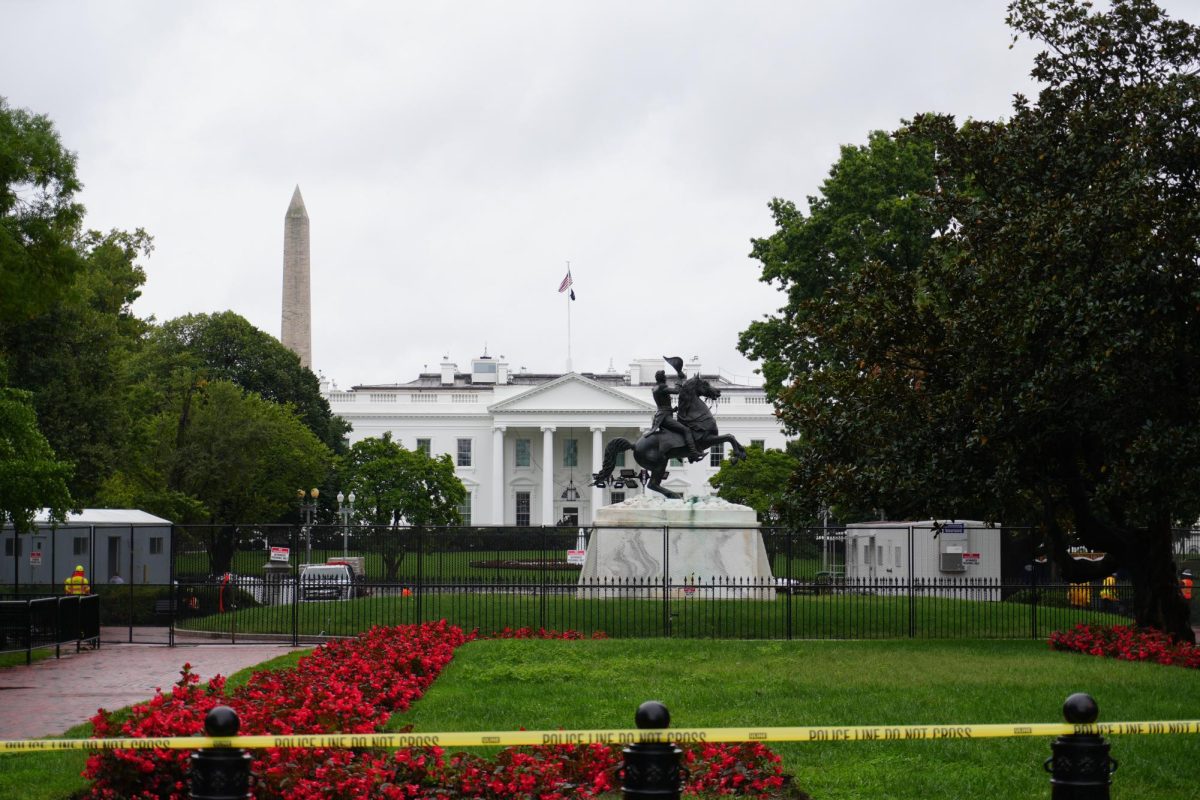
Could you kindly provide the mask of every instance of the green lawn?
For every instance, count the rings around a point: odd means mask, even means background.
[[[1085,610],[1041,605],[1035,626],[1028,604],[978,601],[925,597],[888,596],[857,594],[792,596],[776,595],[770,600],[711,600],[698,597],[673,599],[666,606],[661,600],[617,599],[600,600],[580,599],[571,591],[563,594],[537,595],[516,592],[483,594],[424,592],[419,599],[395,594],[338,602],[301,603],[293,610],[292,605],[255,607],[179,620],[178,627],[229,633],[291,633],[294,621],[301,636],[354,634],[373,626],[445,619],[468,630],[477,628],[484,634],[507,627],[574,629],[588,634],[600,630],[612,637],[786,639],[790,620],[792,639],[845,639],[913,638],[927,639],[958,638],[1044,639],[1053,631],[1070,627],[1077,622],[1109,624],[1126,621],[1121,617]],[[201,609],[215,607],[215,599],[205,597]]]
[[[1062,699],[1078,690],[1094,695],[1106,721],[1200,718],[1200,672],[1052,652],[1041,642],[819,642],[645,641],[531,642],[501,640],[476,642],[464,647],[427,695],[406,714],[393,717],[392,728],[410,724],[422,731],[632,727],[634,709],[645,699],[666,702],[676,727],[1060,722]],[[784,758],[785,769],[817,800],[911,799],[984,797],[995,800],[1049,797],[1048,777],[1040,766],[1049,755],[1049,739],[877,742],[772,745]],[[1200,741],[1184,736],[1112,737],[1113,754],[1122,764],[1115,778],[1114,797],[1172,800],[1200,797]]]
[[[390,721],[392,730],[409,724],[419,731],[629,728],[638,703],[653,698],[668,704],[675,727],[1058,722],[1063,698],[1074,691],[1088,691],[1099,701],[1102,721],[1200,719],[1200,671],[1115,661],[1050,651],[1042,641],[851,641],[789,642],[674,640],[542,641],[492,639],[465,645],[422,700]],[[962,741],[782,743],[771,746],[784,757],[785,770],[817,800],[909,799],[982,797],[997,800],[1049,797],[1048,777],[1040,766],[1050,752],[1046,737]],[[1194,736],[1118,736],[1109,738],[1121,767],[1115,777],[1113,797],[1159,800],[1200,797],[1200,744]],[[0,799],[65,800],[84,785],[77,776],[86,758],[81,752],[4,756],[0,773]],[[295,665],[297,653],[267,662],[274,669]],[[78,726],[66,735],[87,736],[87,726]],[[249,670],[231,677],[231,684],[245,679]]]

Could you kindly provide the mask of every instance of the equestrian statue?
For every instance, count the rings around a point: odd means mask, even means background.
[[[656,384],[652,392],[657,408],[650,431],[633,443],[622,437],[611,439],[605,450],[601,471],[593,475],[593,486],[602,487],[610,480],[618,453],[632,449],[635,461],[651,473],[646,487],[672,499],[679,499],[683,496],[662,486],[670,458],[686,458],[693,462],[700,460],[708,448],[716,444],[729,442],[732,449],[731,459],[736,462],[746,457],[746,451],[733,435],[720,435],[709,404],[720,398],[720,391],[698,375],[691,378],[684,378],[682,357],[663,357],[675,369],[676,379],[674,386],[667,385],[665,370],[656,372]],[[677,409],[671,402],[673,395],[678,397]]]

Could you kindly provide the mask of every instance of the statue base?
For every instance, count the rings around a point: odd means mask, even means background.
[[[742,599],[769,600],[775,597],[775,583],[754,510],[713,496],[671,500],[656,494],[639,496],[623,502],[598,509],[576,593],[578,599],[661,599],[664,594],[679,599]]]

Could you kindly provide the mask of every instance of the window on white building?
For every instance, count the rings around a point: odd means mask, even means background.
[[[14,555],[14,547],[15,549],[15,555],[19,558],[22,554],[22,539],[15,535],[13,538],[6,539],[5,544],[5,555],[10,557]]]
[[[431,439],[427,438],[416,438],[416,450],[423,453],[428,457],[432,457]]]
[[[457,507],[458,512],[461,519],[461,524],[466,525],[471,525],[472,505],[472,498],[469,492],[465,495],[464,502]]]
[[[530,439],[526,438],[519,438],[515,440],[515,467],[530,467]]]
[[[622,451],[616,454],[614,465],[616,467],[626,467],[626,451]]]
[[[761,439],[751,439],[749,447],[753,448],[756,447],[761,450],[765,450],[765,440]]]
[[[88,555],[89,551],[89,539],[85,536],[77,536],[73,538],[73,555],[78,556]]]
[[[531,524],[530,515],[530,500],[531,496],[529,492],[517,492],[515,499],[515,524],[519,526],[527,526]]]
[[[472,466],[472,440],[468,438],[461,438],[457,440],[457,466],[462,467],[468,467]]]
[[[625,492],[611,492],[611,501],[613,504],[623,502],[626,498]]]
[[[565,439],[563,443],[563,467],[578,467],[578,439]]]
[[[163,551],[164,541],[164,537],[149,537],[149,554],[154,555],[161,554]]]
[[[720,467],[724,454],[724,443],[717,443],[710,448],[710,466],[716,467]]]

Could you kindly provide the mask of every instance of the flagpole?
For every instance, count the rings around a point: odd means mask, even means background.
[[[567,292],[565,294],[565,298],[567,305],[567,365],[567,372],[573,372],[572,361],[571,334],[571,316],[570,311],[571,305],[571,301],[570,297],[573,290],[572,286],[573,280],[571,279],[570,262],[567,260],[568,276],[569,283]]]

